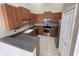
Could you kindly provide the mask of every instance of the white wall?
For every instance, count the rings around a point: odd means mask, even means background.
[[[3,35],[4,29],[3,17],[2,10],[0,6],[0,37],[4,36]],[[1,3],[0,5],[1,7]]]
[[[68,8],[76,4],[77,3],[64,3],[63,6],[62,11],[63,11]]]
[[[61,3],[14,3],[16,4],[12,3],[11,5],[18,6],[22,6],[30,10],[34,13],[42,13],[46,11],[57,12],[62,12],[62,8],[63,4]]]

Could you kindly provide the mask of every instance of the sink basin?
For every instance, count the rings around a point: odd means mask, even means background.
[[[33,29],[29,29],[25,31],[23,32],[25,33],[29,33],[33,31]]]
[[[37,27],[37,26],[34,25],[30,28],[28,29],[33,29]]]
[[[38,27],[34,25],[28,29],[23,32],[25,33],[30,33],[36,28]]]

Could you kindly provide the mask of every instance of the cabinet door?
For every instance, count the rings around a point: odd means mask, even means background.
[[[28,19],[29,21],[30,15],[31,12],[27,9],[22,7],[21,10],[22,8],[23,15],[23,19],[27,21]]]
[[[16,8],[12,6],[10,7],[11,9],[10,9],[11,12],[9,12],[12,15],[10,16],[12,20],[12,22],[10,24],[13,23],[12,27],[13,27],[13,30],[14,28],[17,28],[17,19],[16,19]],[[12,16],[12,17],[11,17]]]
[[[4,20],[6,28],[7,29],[12,29],[16,28],[17,25],[16,20],[16,11],[15,7],[11,6],[7,4],[4,4],[0,7],[2,7],[2,9]]]
[[[32,13],[31,12],[30,23],[31,24],[35,24],[36,22],[36,15]]]
[[[52,22],[59,22],[59,21],[61,18],[62,13],[53,13],[52,16]]]
[[[40,35],[43,35],[44,34],[44,30],[43,27],[38,27],[38,31]]]
[[[50,33],[51,36],[54,37],[58,37],[58,28],[51,28]]]
[[[23,16],[22,18],[23,14],[22,16],[22,10],[21,9],[17,7],[16,9],[16,13],[17,19],[16,17],[17,21],[17,27],[22,27],[23,25]]]

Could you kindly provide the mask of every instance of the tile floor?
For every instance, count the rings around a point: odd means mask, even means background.
[[[59,56],[58,50],[57,49],[55,45],[55,38],[54,37],[50,37],[39,35],[37,36],[40,37],[40,42],[39,40],[40,44],[40,56]]]

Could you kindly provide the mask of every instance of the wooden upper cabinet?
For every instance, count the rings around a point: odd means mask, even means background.
[[[24,21],[28,21],[30,24],[31,15],[31,11],[25,8],[23,8],[23,19]]]
[[[23,16],[22,11],[18,6],[16,9],[16,15],[17,23],[17,27],[22,27],[23,25]]]
[[[35,24],[36,22],[36,14],[31,13],[30,24]]]
[[[42,23],[42,21],[44,18],[44,14],[36,14],[36,22],[38,23]]]
[[[21,20],[25,21],[28,21],[29,22],[31,18],[31,11],[23,7],[20,6],[17,8],[21,9],[22,13],[22,17],[23,19]]]
[[[16,28],[17,27],[16,16],[16,8],[10,5],[6,4],[3,4],[1,5],[2,9],[3,15],[6,28],[7,29],[11,29],[9,30]]]
[[[52,14],[53,18],[51,18],[55,21],[53,22],[59,22],[60,18],[61,20],[62,13],[60,12],[58,13],[54,13]]]
[[[36,14],[32,14],[32,23],[35,24],[36,24]]]
[[[37,23],[41,23],[43,20],[44,19],[51,19],[52,22],[59,22],[59,21],[61,18],[62,13],[61,12],[55,13],[50,12],[46,12],[42,14],[36,14],[36,17]]]
[[[51,19],[52,19],[52,12],[44,12],[44,18]]]

